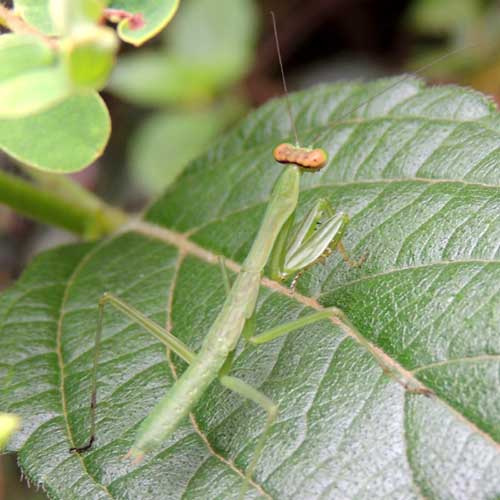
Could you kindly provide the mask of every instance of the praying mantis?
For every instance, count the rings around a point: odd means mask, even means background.
[[[328,165],[328,155],[323,149],[301,147],[296,133],[296,144],[279,144],[274,151],[274,159],[285,166],[275,184],[265,213],[256,237],[236,279],[231,286],[224,265],[220,266],[226,287],[226,299],[198,352],[194,352],[171,332],[157,324],[120,298],[110,293],[102,295],[98,307],[98,319],[91,385],[91,403],[90,434],[88,442],[82,446],[71,448],[72,452],[83,453],[92,447],[96,434],[97,376],[99,353],[105,307],[111,305],[140,325],[186,362],[189,366],[141,423],[127,456],[137,463],[171,436],[181,422],[192,410],[210,385],[217,380],[225,387],[258,405],[267,413],[265,427],[256,444],[241,487],[240,498],[243,497],[257,465],[270,430],[278,416],[279,406],[262,392],[231,374],[235,349],[241,338],[252,345],[260,345],[274,340],[304,326],[335,317],[348,324],[343,312],[335,307],[319,311],[255,335],[256,327],[255,312],[261,280],[265,267],[269,265],[269,274],[272,279],[282,280],[295,275],[290,286],[294,287],[300,274],[337,249],[349,266],[361,265],[365,257],[355,261],[348,256],[342,244],[342,237],[349,223],[347,214],[335,211],[326,199],[320,199],[300,221],[294,220],[298,204],[300,179],[302,175],[311,175]]]
[[[326,155],[323,151],[303,148],[294,148],[290,151],[303,156],[302,165],[296,159],[287,165],[277,181],[257,236],[237,278],[231,288],[227,288],[227,296],[220,312],[211,327],[199,351],[195,353],[173,335],[112,294],[105,293],[99,302],[99,317],[96,338],[96,353],[93,370],[91,436],[87,445],[71,450],[81,452],[91,448],[95,435],[96,375],[99,344],[102,332],[102,321],[105,304],[110,304],[140,324],[190,365],[142,423],[137,433],[135,441],[127,456],[139,462],[146,453],[156,448],[173,433],[181,421],[191,410],[211,383],[216,379],[224,386],[259,405],[266,411],[267,415],[265,430],[256,446],[253,457],[245,475],[250,479],[264,445],[267,432],[277,417],[278,407],[271,399],[242,380],[230,375],[233,353],[241,335],[249,342],[255,345],[266,343],[299,328],[335,315],[341,317],[343,313],[335,308],[318,312],[256,335],[254,314],[262,275],[266,263],[270,260],[273,275],[283,278],[300,271],[313,264],[332,247],[336,247],[348,222],[348,217],[342,213],[328,212],[325,200],[321,200],[302,221],[293,226],[293,220],[298,201],[300,175],[303,169],[313,168],[304,165],[313,156],[318,154],[323,158],[319,165],[313,169],[322,168],[326,163]],[[316,225],[321,219],[323,224],[316,230]]]
[[[96,375],[104,306],[110,304],[137,322],[189,364],[188,368],[142,423],[137,433],[135,441],[127,456],[137,462],[141,461],[146,453],[156,448],[174,432],[182,419],[186,417],[211,383],[217,378],[223,386],[261,406],[268,413],[265,429],[255,448],[254,455],[245,473],[246,478],[241,495],[254,470],[264,445],[267,433],[278,415],[278,407],[271,399],[242,380],[230,375],[234,350],[241,335],[253,345],[263,344],[304,326],[336,315],[342,318],[342,312],[335,308],[315,313],[259,334],[255,336],[255,310],[263,271],[269,260],[271,268],[271,276],[281,279],[302,271],[340,244],[342,235],[348,223],[347,214],[335,213],[326,200],[320,200],[300,223],[294,224],[294,214],[298,204],[299,186],[302,171],[316,171],[327,164],[327,153],[320,149],[301,148],[287,144],[277,147],[274,157],[287,165],[274,186],[271,197],[257,236],[232,287],[227,286],[227,296],[220,312],[211,327],[199,351],[195,353],[172,334],[114,295],[106,292],[99,301],[99,315],[92,380],[91,414],[91,429],[89,442],[84,446],[70,449],[80,453],[91,448],[95,437]],[[223,270],[225,282],[229,281]]]
[[[156,448],[174,432],[182,419],[186,417],[212,382],[217,378],[222,385],[261,406],[267,413],[265,429],[256,445],[253,457],[246,471],[241,497],[255,468],[264,445],[266,437],[278,414],[278,407],[271,399],[242,380],[230,374],[234,350],[240,337],[255,345],[263,344],[312,323],[334,316],[342,317],[342,312],[335,308],[314,313],[255,336],[255,311],[262,274],[269,261],[272,278],[281,279],[301,272],[337,246],[346,255],[340,241],[349,219],[343,212],[336,213],[326,200],[320,200],[301,222],[294,223],[294,216],[298,203],[300,177],[303,172],[314,172],[327,165],[327,153],[321,149],[303,148],[284,143],[276,148],[274,154],[276,160],[286,165],[275,185],[260,228],[249,253],[242,266],[241,271],[231,287],[227,286],[227,296],[220,312],[211,327],[199,351],[194,353],[170,332],[156,324],[130,305],[110,293],[105,293],[100,299],[92,382],[90,439],[87,444],[70,451],[82,452],[91,448],[95,438],[96,378],[104,308],[108,303],[133,319],[189,364],[187,369],[141,424],[134,443],[127,456],[138,462],[150,451]],[[224,270],[225,282],[229,281]]]

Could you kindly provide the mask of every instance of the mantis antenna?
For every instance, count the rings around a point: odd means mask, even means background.
[[[363,107],[368,103],[378,97],[384,94],[390,90],[396,87],[408,79],[414,76],[422,73],[427,69],[444,60],[466,49],[470,49],[479,46],[479,43],[475,43],[464,47],[457,48],[433,60],[417,69],[413,72],[405,75],[388,86],[368,98],[333,121],[327,124],[337,123]],[[313,143],[317,141],[321,134],[320,134],[314,138]]]
[[[292,145],[287,143],[281,144],[274,150],[274,156],[276,160],[281,163],[293,163],[305,168],[313,170],[319,169],[326,164],[326,151],[319,149],[301,148],[291,106],[284,70],[278,35],[277,24],[274,11],[270,11],[273,25],[273,29],[285,98],[292,129],[296,144]],[[401,84],[406,80],[414,76],[422,73],[429,68],[442,61],[466,49],[470,49],[479,46],[479,42],[465,47],[457,48],[437,58],[422,66],[413,72],[405,75],[388,86],[371,96],[330,123],[335,123],[342,120],[363,107],[369,102]],[[313,143],[315,143],[321,135],[320,134],[314,138]],[[324,164],[322,161],[324,155]]]
[[[300,145],[297,130],[295,124],[288,92],[284,70],[279,41],[278,33],[277,28],[277,24],[274,12],[270,10],[270,14],[272,18],[273,28],[275,41],[279,63],[281,74],[283,88],[284,90],[287,107],[290,120],[297,147]]]
[[[279,144],[273,151],[273,156],[277,162],[287,164],[294,164],[311,171],[317,171],[326,165],[328,157],[326,151],[320,148],[313,149],[300,147],[298,135],[289,97],[281,54],[275,14],[272,10],[270,13],[272,18],[274,35],[281,75],[284,93],[291,125],[295,139],[295,145],[288,143]]]

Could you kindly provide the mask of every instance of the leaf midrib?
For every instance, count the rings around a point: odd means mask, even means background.
[[[184,234],[146,222],[139,221],[133,224],[129,229],[144,236],[160,240],[178,249],[180,253],[177,259],[186,254],[193,255],[203,261],[213,265],[217,263],[217,255],[193,242]],[[56,352],[58,360],[61,380],[60,387],[61,402],[66,430],[70,442],[74,444],[72,432],[69,424],[65,393],[65,367],[61,347],[62,325],[66,313],[65,308],[70,289],[81,270],[86,264],[104,245],[108,244],[112,240],[108,240],[88,251],[75,268],[65,285],[63,297],[61,303],[57,331],[57,343]],[[319,302],[311,297],[305,296],[298,293],[293,294],[289,289],[267,277],[263,277],[260,284],[276,293],[284,295],[308,307],[318,310],[324,309]],[[500,445],[487,433],[479,428],[471,421],[444,400],[435,395],[433,397],[446,407],[451,413],[455,415],[474,432],[480,435],[491,444],[500,450]],[[406,370],[377,346],[376,347],[398,371],[404,379],[411,380],[423,385],[420,381],[414,378],[414,373]],[[492,263],[481,259],[473,259],[461,261],[446,261],[417,266],[408,266],[408,269],[421,268],[432,266],[455,264],[463,262],[469,262]],[[82,457],[79,456],[82,469],[92,482],[102,489],[110,498],[114,498],[105,485],[97,481],[88,470]],[[227,267],[237,273],[241,266],[233,260],[226,260]],[[345,325],[341,325],[338,321],[331,321],[339,327],[350,337],[356,337],[352,331],[346,331]],[[384,275],[393,272],[400,272],[408,270],[404,268],[380,273],[376,276]],[[373,278],[373,276],[352,280],[357,282]],[[353,282],[343,284],[342,287],[347,286]]]
[[[161,240],[180,249],[181,253],[191,254],[210,264],[218,264],[218,259],[217,255],[191,241],[184,234],[146,222],[139,221],[130,228],[135,231],[146,236]],[[396,370],[403,380],[424,388],[430,389],[414,376],[412,372],[407,370],[378,346],[371,343],[358,332],[352,330],[337,318],[332,318],[332,323],[341,329],[344,334],[357,340],[357,335],[374,348],[383,356],[390,366]],[[261,280],[261,285],[276,293],[284,295],[312,309],[321,310],[325,309],[316,299],[292,291],[288,288],[264,276]],[[500,450],[500,445],[489,434],[478,427],[464,415],[459,412],[446,401],[434,393],[433,398],[441,403],[452,413],[459,416],[461,421],[465,423],[472,431],[480,435],[493,445]],[[235,272],[239,272],[240,268],[239,264],[229,259],[225,259],[226,267]]]

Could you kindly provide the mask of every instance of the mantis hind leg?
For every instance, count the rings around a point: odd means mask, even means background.
[[[424,395],[428,397],[433,394],[432,390],[428,389],[415,379],[404,379],[392,364],[388,363],[384,355],[359,333],[340,309],[334,307],[312,313],[298,319],[278,326],[253,336],[247,339],[251,343],[255,345],[263,344],[269,342],[300,328],[317,322],[335,317],[339,320],[344,328],[349,330],[358,343],[372,355],[385,374],[389,376],[398,383],[403,386],[405,390],[412,393]]]
[[[95,340],[94,355],[91,379],[90,423],[90,432],[89,439],[86,444],[80,447],[73,447],[69,450],[80,453],[89,450],[95,440],[96,422],[97,373],[98,363],[102,333],[104,308],[108,303],[117,309],[140,325],[188,363],[189,364],[193,361],[195,354],[180,340],[136,309],[131,306],[121,299],[109,293],[104,293],[99,300],[98,320]]]
[[[253,456],[245,472],[245,480],[242,485],[239,494],[239,499],[243,499],[259,459],[261,455],[271,427],[277,418],[278,412],[278,405],[261,392],[240,379],[228,375],[224,375],[219,378],[221,384],[235,392],[243,397],[252,401],[263,408],[267,412],[267,417],[265,427],[256,444]]]

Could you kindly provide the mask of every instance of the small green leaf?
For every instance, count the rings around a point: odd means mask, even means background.
[[[134,45],[141,45],[156,35],[171,21],[179,6],[180,0],[113,0],[106,2],[99,0],[78,0],[79,4],[82,6],[87,18],[96,20],[102,6],[106,3],[108,8],[120,10],[140,16],[143,22],[142,26],[137,29],[130,27],[127,17],[120,21],[117,30],[121,39]],[[64,32],[65,19],[63,10],[57,0],[54,2],[53,11],[56,19],[52,19],[50,0],[15,0],[15,10],[28,23],[46,35],[56,35]]]
[[[153,115],[142,124],[131,140],[129,154],[131,171],[136,183],[139,183],[149,193],[159,194],[179,175],[188,163],[202,152],[206,148],[223,126],[221,119],[214,110],[205,112],[177,113],[166,112]]]
[[[117,40],[113,31],[108,28],[101,28],[93,27],[86,30],[82,36],[74,37],[71,39],[65,51],[65,62],[70,80],[78,89],[93,89],[98,90],[105,86],[107,81],[115,60],[115,54],[118,48]]]
[[[50,11],[53,21],[59,34],[69,38],[85,36],[86,31],[98,28],[96,24],[100,22],[106,2],[106,0],[50,0]]]
[[[55,105],[69,96],[71,92],[64,69],[61,67],[56,67],[33,71],[11,79],[6,82],[0,84],[0,119],[5,119],[21,117],[42,112],[46,109]]]
[[[455,87],[427,88],[410,78],[396,86],[391,79],[369,84],[338,84],[291,95],[291,101],[301,143],[324,147],[331,160],[321,172],[302,176],[298,217],[323,197],[352,218],[343,242],[353,258],[370,252],[362,268],[349,269],[336,252],[306,272],[295,295],[264,279],[255,316],[259,332],[310,313],[312,307],[341,307],[362,336],[373,344],[403,379],[419,381],[435,393],[430,397],[411,393],[387,376],[361,344],[326,320],[259,347],[239,344],[232,373],[258,388],[279,404],[280,414],[271,430],[247,498],[302,499],[491,499],[500,497],[500,393],[497,386],[500,363],[500,249],[500,118],[491,102],[479,94]],[[261,223],[274,182],[284,168],[272,159],[273,146],[291,139],[284,100],[275,100],[258,110],[190,165],[146,215],[147,223],[96,244],[58,248],[36,258],[16,285],[2,295],[0,306],[0,408],[23,417],[23,429],[14,435],[9,449],[16,451],[24,474],[55,499],[139,498],[143,500],[169,498],[236,499],[255,445],[264,428],[265,412],[214,382],[173,436],[137,465],[123,460],[141,421],[187,367],[157,341],[117,311],[106,310],[98,373],[97,438],[93,448],[83,455],[70,454],[69,447],[85,443],[89,432],[88,408],[98,299],[106,291],[115,293],[197,350],[225,300],[224,282],[217,263],[217,254],[241,265]]]
[[[17,415],[5,413],[0,413],[0,451],[2,451],[5,447],[14,432],[20,429],[20,419]]]
[[[53,22],[50,11],[49,0],[14,0],[15,12],[21,16],[26,22],[44,34],[50,36],[58,34]]]
[[[127,19],[123,19],[118,26],[118,34],[122,40],[137,46],[141,45],[159,33],[171,20],[175,14],[178,8],[180,0],[110,0],[108,7],[111,9],[117,9],[126,11],[132,14],[141,14],[143,21],[143,26],[132,30]]]
[[[21,117],[32,113],[36,113],[53,105],[67,97],[70,93],[70,87],[63,69],[58,63],[52,50],[35,37],[24,35],[7,34],[0,37],[0,118],[10,118]]]
[[[0,148],[18,160],[34,167],[51,172],[72,172],[81,170],[101,155],[109,137],[110,131],[110,121],[107,109],[98,94],[92,94],[70,97],[59,104],[45,111],[17,119],[6,119],[0,120]]]
[[[8,33],[0,36],[0,84],[8,79],[22,75],[29,71],[47,67],[54,63],[56,59],[55,54],[51,49],[38,38],[28,35],[21,35]]]

